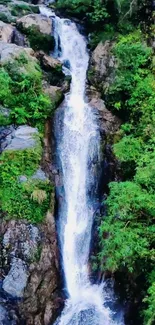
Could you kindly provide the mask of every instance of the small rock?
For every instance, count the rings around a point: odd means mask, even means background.
[[[18,179],[19,181],[20,182],[22,183],[27,181],[28,180],[26,176],[22,175],[21,176],[20,175]]]
[[[48,179],[45,174],[44,171],[43,172],[41,168],[39,168],[31,178],[31,179],[35,179],[43,181],[49,180]]]
[[[28,276],[27,269],[25,264],[21,259],[17,258],[13,258],[12,265],[10,270],[8,274],[5,278],[3,282],[3,286],[2,286],[4,290],[5,291],[13,297],[20,298],[22,297],[24,292],[24,288],[26,287]]]

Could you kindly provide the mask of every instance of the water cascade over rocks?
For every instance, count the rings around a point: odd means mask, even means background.
[[[60,203],[59,216],[59,233],[66,289],[68,296],[65,307],[60,318],[59,317],[54,325],[102,325],[123,324],[120,320],[116,320],[107,303],[108,298],[103,285],[95,285],[90,283],[88,268],[88,263],[94,214],[95,188],[92,190],[92,182],[96,180],[93,174],[93,169],[95,173],[94,161],[99,160],[99,150],[100,140],[96,118],[93,111],[85,101],[85,88],[86,74],[89,58],[87,50],[85,37],[80,34],[75,23],[67,19],[61,19],[55,15],[55,33],[56,45],[55,54],[59,54],[59,58],[64,64],[64,70],[71,75],[72,79],[70,91],[66,96],[64,105],[65,107],[62,137],[57,142],[57,151],[61,165],[64,191],[64,204]],[[41,7],[41,13],[50,16],[54,15],[46,7]]]

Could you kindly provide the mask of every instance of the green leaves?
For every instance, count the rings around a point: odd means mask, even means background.
[[[23,57],[21,57],[21,61],[19,57],[19,59],[12,63],[11,62],[3,68],[0,69],[0,81],[1,85],[0,92],[0,104],[7,107],[12,110],[10,114],[11,118],[10,123],[23,124],[27,123],[33,126],[38,126],[41,128],[46,118],[51,115],[51,114],[54,109],[54,103],[52,103],[49,97],[43,93],[42,86],[42,75],[38,66],[31,67],[31,63],[27,61],[23,61]],[[22,65],[22,71],[19,70]]]
[[[146,294],[144,301],[144,325],[153,325],[155,316],[155,290],[153,278],[148,285],[147,278],[154,268],[155,256],[155,191],[155,99],[155,84],[154,73],[152,65],[152,49],[148,47],[144,41],[140,32],[135,32],[125,36],[120,36],[114,48],[114,53],[116,57],[118,65],[115,72],[115,79],[108,92],[107,97],[107,103],[112,110],[116,112],[125,122],[121,128],[121,134],[122,138],[114,145],[114,153],[121,163],[123,173],[122,182],[113,182],[109,184],[110,193],[106,202],[107,210],[107,216],[103,218],[99,230],[101,252],[100,250],[99,258],[102,268],[114,272],[123,272],[139,286],[138,279],[140,278],[144,279],[141,284],[142,290],[141,301]]]

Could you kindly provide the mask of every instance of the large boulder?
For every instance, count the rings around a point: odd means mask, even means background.
[[[32,59],[32,56],[35,62],[37,62],[37,60],[34,56],[34,51],[30,48],[23,48],[22,46],[18,46],[15,44],[9,44],[5,42],[0,42],[0,62],[2,65],[9,61],[12,61],[17,58],[22,54],[23,54],[30,59]]]
[[[114,69],[116,64],[115,59],[113,53],[112,55],[113,42],[107,41],[105,43],[101,42],[99,43],[93,52],[90,61],[88,72],[88,79],[90,83],[98,89],[102,93],[106,92],[106,89],[110,86],[108,85],[112,82],[114,75]]]
[[[4,23],[5,22],[0,21],[0,41],[5,41],[3,42],[11,43],[15,28],[12,25]]]
[[[52,20],[49,18],[39,14],[31,14],[24,16],[16,21],[18,25],[20,24],[24,29],[27,29],[33,26],[33,27],[35,26],[40,33],[44,34],[51,35],[52,29]]]

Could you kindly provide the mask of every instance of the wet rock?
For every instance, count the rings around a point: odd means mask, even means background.
[[[102,99],[95,97],[97,98],[93,98],[89,103],[90,106],[96,109],[97,109],[99,116],[99,125],[101,134],[105,134],[108,135],[112,134],[114,135],[119,129],[122,123],[120,119],[109,111],[106,107],[104,102]]]
[[[37,134],[38,136],[38,130],[29,126],[25,125],[18,127],[12,134],[7,137],[6,136],[6,141],[8,144],[5,149],[6,150],[23,150],[28,148],[32,148],[36,146],[37,142],[36,137]]]
[[[104,43],[100,42],[92,54],[90,61],[88,72],[88,79],[90,83],[103,93],[107,91],[105,90],[108,88],[114,77],[114,69],[116,65],[115,59],[113,53],[112,55],[113,42],[107,41]]]
[[[0,41],[5,41],[3,42],[11,43],[14,31],[15,28],[12,25],[4,23],[5,22],[0,21]]]
[[[0,153],[5,149],[10,142],[12,137],[12,133],[13,135],[15,130],[14,126],[10,125],[12,126],[0,126]]]
[[[28,275],[27,269],[25,264],[21,259],[13,258],[11,268],[8,274],[5,278],[3,282],[3,290],[5,291],[13,297],[20,298],[22,297],[24,292],[24,288],[25,288],[27,283]]]
[[[44,83],[43,86],[44,92],[50,96],[51,100],[53,103],[55,107],[55,108],[63,101],[64,97],[64,95],[61,88],[56,86],[52,86],[47,83]]]
[[[37,53],[37,57],[40,61],[42,66],[45,71],[47,70],[48,71],[52,70],[56,68],[61,70],[62,68],[62,63],[57,59],[50,56],[49,56],[42,51],[40,51]]]
[[[17,20],[17,24],[19,24],[23,27],[21,28],[27,29],[33,26],[33,27],[35,26],[38,30],[40,33],[44,34],[51,35],[52,29],[52,21],[51,19],[39,14],[31,14],[24,16]]]

